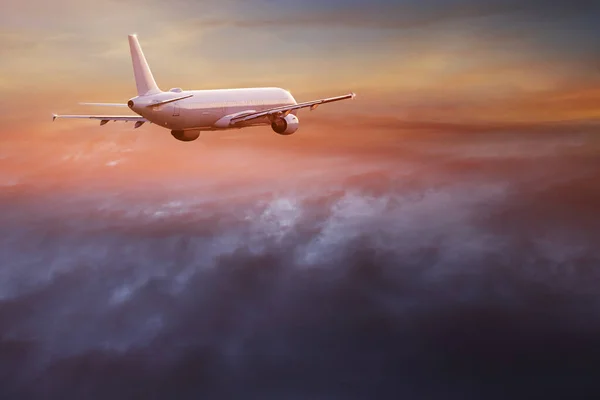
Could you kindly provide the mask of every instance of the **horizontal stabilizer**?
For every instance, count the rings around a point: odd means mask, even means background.
[[[160,106],[166,104],[180,100],[192,97],[193,95],[194,94],[190,94],[188,95],[182,96],[153,103],[147,106],[148,108]]]
[[[103,106],[122,107],[127,107],[127,104],[125,103],[79,103],[80,105],[99,106]]]

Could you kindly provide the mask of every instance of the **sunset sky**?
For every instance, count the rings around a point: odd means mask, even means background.
[[[0,398],[355,399],[553,399],[600,398],[600,249],[600,0],[52,0],[0,0]],[[293,136],[279,136],[268,127],[202,133],[198,140],[184,144],[153,123],[134,129],[131,123],[52,119],[52,114],[131,113],[127,108],[86,107],[78,102],[125,102],[136,94],[127,36],[136,32],[157,82],[162,90],[276,86],[291,90],[298,102],[355,92],[358,98],[299,112],[300,128]]]
[[[164,90],[177,86],[191,89],[260,86],[280,86],[291,90],[299,101],[354,91],[359,95],[356,102],[320,109],[321,116],[349,110],[357,119],[360,115],[393,117],[404,120],[469,122],[480,121],[507,122],[600,118],[600,4],[593,0],[526,1],[508,0],[408,0],[256,1],[228,0],[118,1],[84,2],[73,0],[55,0],[49,8],[43,0],[3,1],[0,16],[0,92],[3,136],[29,132],[45,136],[85,124],[73,121],[49,124],[51,112],[87,112],[91,109],[76,105],[81,101],[107,101],[122,102],[135,94],[126,34],[137,33],[159,86]]]

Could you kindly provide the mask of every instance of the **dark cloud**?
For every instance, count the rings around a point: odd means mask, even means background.
[[[549,18],[557,18],[561,19],[577,16],[584,17],[590,13],[600,12],[600,7],[596,1],[589,0],[569,1],[529,1],[525,2],[508,0],[486,1],[473,1],[469,0],[449,1],[430,0],[426,1],[393,2],[385,1],[372,2],[362,1],[341,4],[317,2],[310,4],[303,3],[301,7],[297,8],[297,3],[281,2],[273,2],[271,12],[267,13],[246,12],[241,15],[224,18],[201,18],[195,23],[202,28],[241,28],[264,29],[315,26],[325,27],[342,25],[353,29],[360,28],[399,29],[418,28],[458,21],[466,22],[471,19],[504,16],[515,18],[525,16],[530,20],[543,20]]]
[[[280,167],[284,181],[266,177],[271,164],[255,164],[265,175],[262,181],[224,180],[216,191],[197,180],[156,177],[145,185],[134,179],[104,183],[92,179],[77,192],[49,186],[62,180],[50,170],[43,186],[36,187],[36,178],[10,183],[0,195],[2,268],[0,272],[0,398],[344,398],[581,398],[600,393],[597,379],[600,297],[598,282],[600,227],[596,217],[600,211],[600,170],[591,134],[491,133],[441,133],[422,132],[382,146],[366,145],[356,154],[343,147],[324,156],[319,151],[287,152]],[[266,151],[254,146],[250,152]]]

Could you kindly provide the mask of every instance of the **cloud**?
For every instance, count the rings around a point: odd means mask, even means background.
[[[323,152],[302,149],[296,144],[272,149],[226,143],[182,160],[171,162],[151,152],[127,153],[136,162],[124,163],[118,170],[151,160],[155,168],[146,182],[141,174],[90,178],[96,169],[107,170],[102,162],[87,162],[87,184],[72,192],[65,188],[65,173],[38,180],[24,170],[23,182],[0,196],[5,223],[0,227],[0,250],[5,256],[0,279],[0,386],[2,395],[16,397],[93,393],[96,397],[167,396],[222,398],[228,396],[366,398],[377,385],[382,397],[493,398],[502,382],[502,396],[527,398],[532,391],[559,398],[578,386],[590,393],[598,390],[596,379],[598,325],[591,316],[596,312],[599,226],[595,219],[600,201],[598,166],[589,133],[572,135],[546,134],[518,132],[487,135],[468,133],[421,133],[391,142],[360,145],[362,152],[350,152],[347,146]],[[239,173],[252,158],[256,180]]]
[[[597,2],[586,0],[574,1],[559,1],[550,3],[543,1],[524,2],[516,1],[489,1],[483,2],[467,0],[462,1],[434,1],[418,2],[412,1],[400,3],[381,1],[374,4],[363,2],[356,2],[339,6],[315,4],[311,7],[304,6],[297,10],[290,4],[271,5],[272,12],[270,17],[264,17],[264,13],[246,12],[241,15],[230,15],[226,18],[200,18],[186,21],[203,28],[235,28],[250,29],[295,28],[308,26],[325,27],[341,26],[353,29],[367,28],[401,30],[415,28],[427,28],[431,26],[465,20],[500,16],[525,15],[532,19],[561,18],[580,14],[585,11],[598,11]],[[196,4],[189,3],[193,8]]]

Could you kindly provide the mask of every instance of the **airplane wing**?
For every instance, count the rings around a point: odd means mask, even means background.
[[[137,116],[109,115],[61,115],[53,114],[53,121],[58,118],[63,118],[86,119],[91,119],[100,120],[100,125],[103,125],[110,121],[136,122],[135,128],[140,126],[144,123],[149,121],[147,119],[141,116]]]
[[[241,115],[231,118],[230,123],[231,125],[259,118],[273,116],[287,116],[292,111],[308,107],[312,110],[316,109],[319,105],[327,103],[339,101],[347,99],[354,99],[356,95],[353,93],[350,94],[334,97],[311,101],[278,107],[248,114]]]

